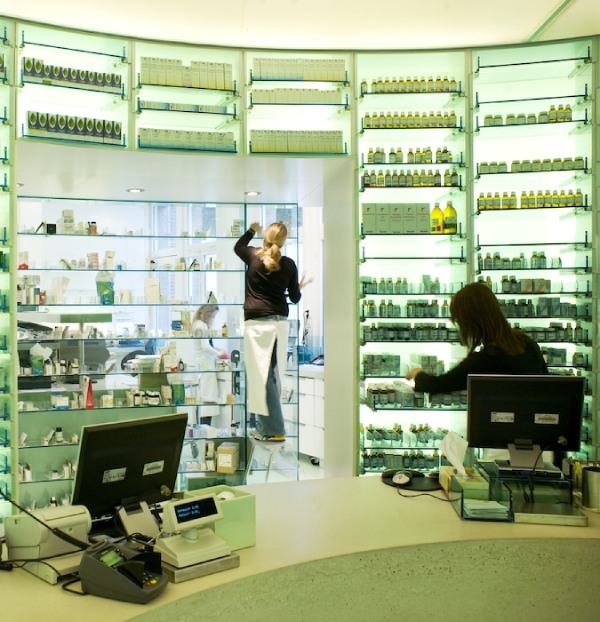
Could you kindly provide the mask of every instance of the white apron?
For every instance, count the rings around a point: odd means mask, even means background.
[[[281,369],[285,370],[287,362],[287,352],[289,325],[287,320],[246,320],[244,324],[244,341],[245,363],[247,381],[246,390],[247,407],[250,412],[268,417],[268,411],[266,397],[266,386],[273,348],[277,340],[277,361],[276,376],[279,390],[281,386]]]

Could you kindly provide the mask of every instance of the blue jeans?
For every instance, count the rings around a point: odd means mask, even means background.
[[[269,415],[267,416],[256,414],[257,424],[257,429],[259,433],[265,436],[274,436],[285,435],[285,429],[283,415],[280,398],[281,388],[278,381],[277,366],[277,342],[275,342],[272,353],[270,365],[266,385],[266,398]]]

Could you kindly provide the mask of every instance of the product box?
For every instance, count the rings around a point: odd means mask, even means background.
[[[376,229],[377,233],[385,234],[390,233],[390,225],[389,204],[385,203],[376,203]]]
[[[404,233],[408,234],[412,234],[417,233],[417,212],[415,204],[410,204],[406,203],[408,204],[403,204],[404,224]]]
[[[376,203],[364,203],[362,206],[362,224],[363,234],[372,234],[376,232],[377,215],[376,208]]]
[[[217,451],[216,471],[219,473],[232,474],[236,472],[239,466],[239,444],[235,442],[223,442],[218,446]]]
[[[416,214],[416,225],[417,233],[429,233],[431,224],[430,215],[430,208],[429,204],[425,203],[419,203],[415,204]]]
[[[256,545],[256,503],[255,496],[236,487],[221,485],[210,487],[185,492],[183,497],[191,499],[209,494],[222,495],[229,498],[218,499],[224,517],[213,524],[214,533],[224,540],[232,551]]]
[[[404,233],[404,214],[402,204],[396,203],[392,204],[389,204],[389,232],[393,234],[399,234]]]

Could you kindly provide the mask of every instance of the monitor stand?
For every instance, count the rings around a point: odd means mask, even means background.
[[[533,475],[538,478],[543,479],[563,479],[563,472],[557,467],[548,462],[544,462],[542,456],[543,451],[540,446],[525,442],[508,444],[509,460],[496,460],[500,477],[512,477],[516,475]]]
[[[229,546],[209,528],[205,527],[200,529],[191,529],[178,534],[159,538],[155,545],[154,550],[160,552],[163,561],[176,568],[182,568],[228,556],[232,553]]]

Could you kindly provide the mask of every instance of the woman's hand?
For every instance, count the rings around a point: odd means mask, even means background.
[[[257,222],[254,222],[250,224],[249,229],[250,229],[256,234],[260,233],[262,230],[262,229],[261,225]]]
[[[314,279],[313,277],[309,278],[308,278],[303,274],[299,282],[299,289],[301,290],[307,285],[311,283]]]
[[[405,375],[405,379],[410,380],[414,380],[417,375],[423,371],[421,367],[417,367],[410,369]]]

